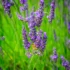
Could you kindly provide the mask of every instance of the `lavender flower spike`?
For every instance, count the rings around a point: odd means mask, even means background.
[[[37,34],[37,36],[35,44],[37,48],[40,48],[42,36],[43,32],[40,30]]]
[[[43,11],[44,5],[44,0],[40,0],[40,9],[42,9]]]
[[[8,0],[2,0],[2,4],[4,8],[5,13],[6,13],[10,16],[11,16],[10,12],[10,8],[13,4],[12,3],[7,1]]]
[[[68,22],[68,31],[70,34],[70,22]]]
[[[49,22],[53,22],[51,21],[55,18],[54,17],[55,5],[55,1],[53,0],[51,4],[51,6],[50,15],[48,16],[49,20]]]
[[[40,50],[43,51],[46,46],[47,36],[45,31],[43,37],[41,40]]]
[[[39,10],[35,12],[36,17],[35,18],[36,26],[40,27],[41,23],[42,23],[42,19],[44,15],[43,8],[44,10],[44,0],[40,0],[40,6]]]
[[[65,70],[69,70],[70,69],[70,65],[68,61],[62,56],[61,55],[62,65],[67,69]]]
[[[24,4],[28,1],[26,0],[20,0],[21,5],[22,4]]]
[[[50,56],[51,60],[55,62],[57,61],[58,56],[56,52],[56,48],[53,48],[53,55]]]
[[[34,43],[36,39],[36,30],[35,26],[36,24],[34,19],[35,17],[34,16],[34,12],[31,13],[32,16],[28,22],[29,22],[30,33],[29,34],[30,38]]]
[[[24,41],[23,39],[24,45],[24,47],[27,49],[31,48],[30,47],[30,43],[28,42],[27,35],[25,28],[23,28],[23,35]]]

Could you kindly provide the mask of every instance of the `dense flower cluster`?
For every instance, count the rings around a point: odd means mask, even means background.
[[[34,19],[35,22],[37,27],[41,27],[40,26],[42,22],[42,19],[44,15],[44,0],[40,0],[40,8],[35,12],[34,13],[35,16]],[[28,14],[28,7],[27,0],[26,1],[24,4],[24,6],[21,6],[20,9],[21,13],[22,11],[26,11],[26,18],[23,20],[22,18],[21,20],[29,22],[29,21],[32,17],[32,13],[29,17]],[[21,2],[21,4],[22,4],[22,3]],[[19,16],[18,17],[19,19]]]
[[[36,27],[40,27],[41,23],[42,23],[42,19],[44,14],[43,15],[44,4],[44,0],[40,0],[40,6],[39,10],[35,12],[33,10],[30,15],[31,16],[28,16],[24,18],[23,17],[22,15],[18,14],[18,18],[23,21],[27,21],[28,22],[29,34],[28,35],[30,39],[30,43],[28,42],[27,33],[26,35],[26,31],[23,27],[23,35],[24,41],[24,45],[26,49],[29,49],[30,45],[31,45],[42,52],[42,50],[43,52],[45,47],[46,47],[47,36],[45,31],[44,33],[42,30],[37,31],[39,32],[36,31]],[[20,0],[21,2],[21,4],[26,4],[26,1],[22,0]],[[41,53],[37,51],[36,51],[39,55]],[[22,9],[23,11],[23,6]],[[29,53],[28,52],[28,54],[29,54]]]

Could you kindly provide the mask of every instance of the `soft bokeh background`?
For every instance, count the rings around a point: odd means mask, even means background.
[[[2,6],[1,0],[0,1],[0,37],[4,36],[5,39],[4,40],[0,40],[0,47],[2,50],[0,52],[0,67],[4,70],[52,70],[53,66],[52,62],[50,60],[50,54],[51,56],[53,49],[52,51],[53,47],[56,47],[57,52],[59,57],[58,58],[57,64],[58,68],[58,70],[65,70],[63,66],[61,64],[60,56],[63,55],[69,62],[70,60],[70,50],[66,44],[66,40],[70,38],[70,34],[68,33],[68,29],[67,27],[69,19],[69,13],[68,6],[69,2],[70,1],[66,0],[66,2],[63,0],[56,0],[55,16],[55,19],[51,22],[53,23],[49,23],[48,20],[47,16],[49,15],[50,11],[50,4],[52,0],[45,0],[45,7],[44,12],[46,12],[42,22],[42,24],[40,28],[41,29],[47,33],[47,38],[48,36],[47,43],[47,44],[43,54],[43,56],[34,55],[30,58],[28,58],[25,54],[26,51],[23,45],[22,39],[23,41],[22,34],[22,26],[25,25],[27,30],[28,31],[29,31],[28,28],[27,24],[19,20],[17,16],[17,12],[20,13],[19,10],[20,5],[21,5],[19,1],[20,0],[15,0],[15,2],[14,6],[11,7],[12,18],[10,18],[6,13],[5,15],[4,10]],[[38,9],[39,5],[39,0],[28,0],[29,13],[30,12],[31,12],[33,5],[35,8],[35,10]],[[54,30],[56,31],[57,41],[54,39]],[[67,4],[65,5],[64,6],[64,1]],[[21,13],[24,14],[24,13],[25,12]],[[66,17],[63,16],[66,15]]]

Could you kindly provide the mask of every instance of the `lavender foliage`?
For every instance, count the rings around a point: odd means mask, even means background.
[[[37,48],[42,51],[44,51],[44,49],[46,46],[47,36],[45,31],[44,33],[40,30],[38,33],[38,35],[36,31],[36,26],[39,27],[40,27],[41,23],[42,23],[42,19],[44,15],[44,0],[40,0],[40,6],[39,11],[38,9],[35,13],[34,9],[30,15],[29,17],[28,14],[28,6],[27,2],[28,1],[24,2],[21,0],[20,0],[21,4],[22,4],[24,5],[20,7],[20,11],[26,11],[26,16],[27,17],[23,18],[24,17],[19,14],[18,13],[18,17],[20,20],[28,22],[29,33],[29,37],[31,41],[31,44],[35,44],[36,48]],[[29,47],[30,44],[26,44],[28,43],[27,37],[26,39],[27,35],[25,38],[25,31],[23,35],[24,37],[24,44],[26,48],[28,47]],[[27,42],[26,43],[26,41],[27,41]],[[26,47],[26,46],[27,46],[27,47]]]

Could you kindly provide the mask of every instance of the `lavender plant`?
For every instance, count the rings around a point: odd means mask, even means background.
[[[2,0],[2,6],[0,5],[0,47],[3,49],[0,49],[0,51],[2,51],[3,51],[4,55],[2,59],[0,55],[0,67],[5,70],[38,70],[64,70],[64,66],[65,68],[65,70],[70,70],[70,61],[69,63],[70,56],[69,52],[70,52],[70,39],[69,41],[70,35],[69,37],[70,31],[70,24],[69,19],[67,23],[67,20],[69,16],[70,15],[66,15],[67,11],[69,13],[67,9],[64,9],[63,11],[63,5],[62,7],[63,2],[67,2],[66,3],[65,8],[67,8],[67,4],[69,4],[70,3],[67,3],[68,0],[56,0],[56,3],[55,2],[55,0],[52,0],[52,3],[50,0],[18,0],[13,0],[13,2],[15,1],[14,5],[11,9],[12,4],[12,0]],[[10,17],[12,14],[12,18],[7,17],[2,14],[3,9],[2,11],[1,7],[3,6],[5,13],[7,13]],[[59,59],[60,54],[66,55],[67,56],[65,57],[69,59],[67,60],[62,56],[61,58],[62,62],[62,66],[60,63],[60,57]],[[52,49],[50,49],[54,46],[55,46],[59,49],[56,50],[56,48],[53,49],[53,53],[50,55]],[[37,7],[36,3],[38,2],[39,1],[39,7],[34,9],[33,6],[33,5]],[[17,19],[15,13],[16,11],[20,11],[20,13],[17,13]],[[49,9],[50,1],[51,3],[51,4],[50,13],[49,11],[48,13]],[[51,23],[52,21],[56,24],[49,24],[50,21]],[[44,17],[48,15],[49,13],[48,19],[47,19]],[[17,10],[17,6],[19,6],[19,10]],[[70,9],[69,6],[70,5],[68,5],[68,9]],[[65,19],[63,21],[63,15]],[[64,23],[65,21],[66,25],[65,27]],[[66,42],[65,39],[68,38],[68,39]],[[65,12],[64,15],[61,13]],[[55,18],[55,14],[56,15],[56,19],[53,18]],[[68,49],[64,47],[68,47],[69,49]],[[56,9],[55,7],[55,3],[56,5]],[[50,56],[50,60],[49,57],[49,55]],[[11,62],[8,61],[12,60],[11,61]],[[55,20],[54,22],[53,19]],[[45,13],[46,11],[46,15]],[[68,23],[68,27],[67,25]],[[22,30],[22,34],[21,32]],[[58,37],[59,35],[59,39]],[[0,52],[1,54],[2,52]],[[22,27],[23,26],[25,27]]]
[[[46,32],[42,33],[44,32],[40,31],[37,33],[36,28],[36,26],[39,26],[39,28],[42,22],[43,14],[44,4],[44,0],[40,0],[40,6],[39,11],[35,11],[37,12],[32,11],[32,13],[30,14],[31,15],[24,18],[20,15],[18,15],[18,17],[19,19],[24,21],[24,20],[28,22],[28,27],[30,31],[29,30],[29,35],[31,42],[32,45],[33,43],[36,47],[37,48],[41,51],[44,51],[44,49],[46,46],[47,37]],[[30,45],[27,39],[26,32],[27,31],[23,30],[24,43],[25,45],[24,46],[28,49]],[[19,1],[22,3],[20,4],[26,4],[26,1],[22,1],[23,0]],[[37,20],[36,21],[36,19],[37,19]]]

